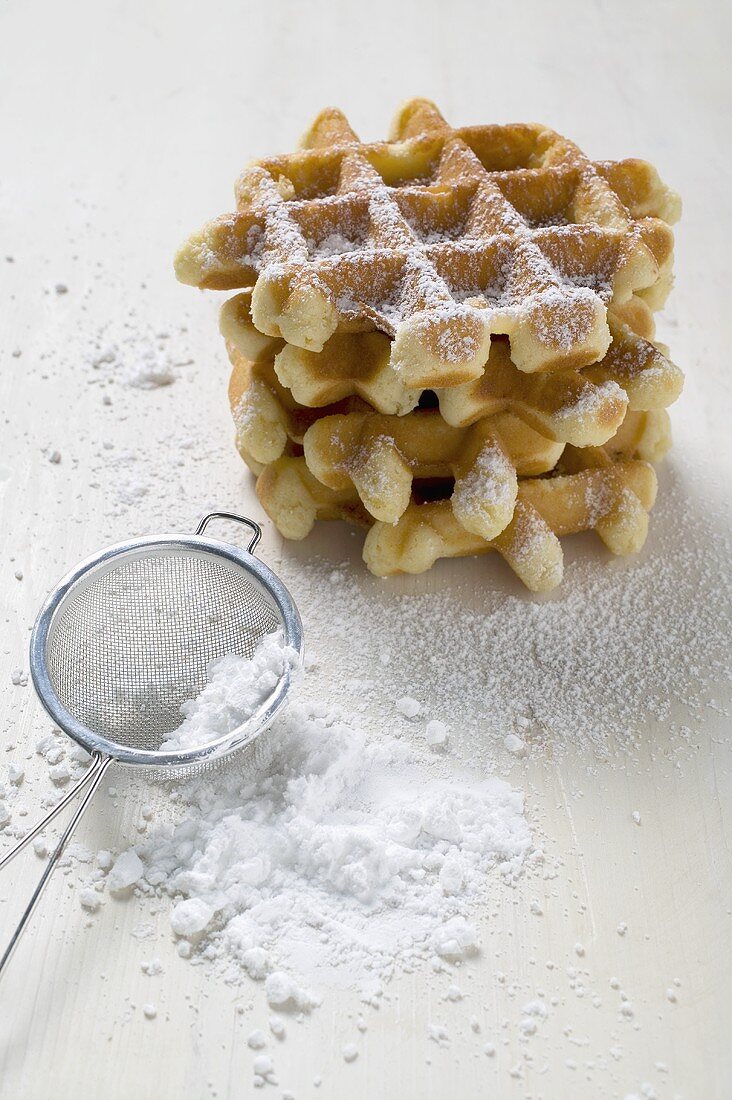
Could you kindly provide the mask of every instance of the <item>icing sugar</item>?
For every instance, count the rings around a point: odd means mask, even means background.
[[[271,1007],[308,1012],[320,1002],[316,987],[323,982],[355,986],[367,1001],[380,996],[385,982],[398,967],[410,967],[422,959],[452,964],[480,951],[479,935],[470,920],[473,908],[485,895],[492,871],[511,884],[534,851],[520,793],[496,778],[476,778],[453,768],[446,777],[433,753],[388,736],[370,739],[350,713],[329,710],[319,703],[295,703],[265,737],[270,763],[248,770],[236,757],[226,771],[181,785],[172,792],[183,808],[181,821],[158,828],[118,858],[108,875],[128,887],[131,869],[138,870],[136,885],[143,894],[172,896],[171,931],[197,955],[217,962],[231,979],[245,975],[262,981]],[[276,661],[284,661],[286,652],[275,634],[264,640],[252,661],[232,656],[216,661],[211,682],[187,711],[178,739],[219,733],[258,701],[257,690]]]
[[[272,694],[289,668],[295,668],[299,662],[297,651],[284,645],[283,633],[279,631],[262,638],[251,659],[230,653],[210,662],[207,684],[198,696],[181,707],[185,720],[160,747],[164,750],[187,749],[209,744],[232,732],[252,718]]]

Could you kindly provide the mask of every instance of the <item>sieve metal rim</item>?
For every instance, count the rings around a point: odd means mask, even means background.
[[[122,560],[147,557],[156,552],[164,554],[186,553],[227,560],[242,569],[267,596],[273,599],[281,615],[286,644],[296,650],[302,660],[303,649],[302,622],[293,599],[284,584],[264,563],[249,551],[223,541],[197,535],[163,534],[115,543],[84,559],[61,579],[40,610],[31,635],[29,667],[34,688],[43,707],[57,726],[90,753],[100,753],[126,766],[139,767],[187,768],[226,756],[243,748],[268,726],[284,703],[293,674],[288,668],[273,693],[242,727],[205,746],[176,752],[166,752],[127,748],[96,733],[73,716],[62,703],[51,682],[47,665],[48,644],[54,624],[66,601],[85,579],[102,576]]]

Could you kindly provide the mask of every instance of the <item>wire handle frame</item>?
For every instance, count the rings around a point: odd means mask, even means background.
[[[252,532],[252,536],[247,548],[248,553],[253,553],[262,536],[262,530],[259,524],[249,518],[233,513],[225,511],[216,511],[205,514],[200,520],[195,532],[196,535],[202,535],[210,522],[215,519],[221,519],[228,520],[240,523],[250,528]]]
[[[86,788],[86,792],[69,823],[60,838],[23,913],[0,960],[0,976],[8,962],[34,910],[47,883],[79,821],[90,803],[102,779],[107,768],[112,762],[112,758],[96,754],[88,771],[67,796],[28,834],[17,843],[0,861],[0,869],[6,865],[40,832],[55,818],[58,813]]]

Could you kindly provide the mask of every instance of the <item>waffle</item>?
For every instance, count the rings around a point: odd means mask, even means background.
[[[429,569],[438,558],[474,555],[497,550],[527,587],[537,593],[555,588],[563,576],[563,558],[559,537],[593,529],[613,554],[626,555],[641,550],[648,531],[648,512],[655,502],[656,478],[652,466],[639,460],[608,460],[607,466],[579,466],[574,472],[549,478],[526,479],[521,482],[512,520],[497,538],[487,542],[464,530],[445,501],[415,504],[394,527],[377,522],[368,532],[362,555],[371,572],[383,576],[402,572],[417,573]]]
[[[396,525],[372,520],[354,489],[328,489],[310,472],[303,457],[283,457],[265,468],[257,480],[257,493],[264,508],[285,538],[302,539],[310,532],[316,519],[342,519],[368,528],[362,556],[369,569],[378,576],[424,572],[439,558],[469,556],[498,551],[528,588],[537,592],[548,591],[562,580],[563,558],[559,537],[593,529],[615,555],[637,552],[645,541],[648,525],[647,514],[655,500],[656,480],[653,468],[646,462],[619,455],[613,456],[601,448],[576,449],[567,447],[555,476],[520,479],[512,517],[503,530],[490,540],[461,526],[449,499],[428,499],[441,486],[423,482]]]
[[[601,445],[616,433],[627,410],[663,409],[675,400],[684,384],[681,370],[665,356],[663,348],[640,336],[613,314],[610,318],[612,342],[602,361],[588,368],[531,376],[517,370],[511,361],[509,342],[504,338],[493,339],[484,375],[475,381],[435,392],[443,420],[456,427],[465,427],[485,417],[503,411],[514,413],[546,438],[579,446]],[[400,386],[389,364],[389,338],[377,333],[345,334],[332,337],[321,353],[306,352],[260,336],[249,318],[248,295],[239,295],[227,302],[222,311],[221,324],[233,363],[251,359],[269,364],[270,388],[290,409],[295,401],[300,407],[324,409],[355,396],[381,413],[403,415],[433,396],[423,391],[409,394]]]
[[[547,437],[581,447],[601,445],[614,435],[628,410],[648,410],[665,408],[676,400],[683,386],[683,374],[658,345],[639,336],[611,314],[609,319],[612,342],[600,363],[575,371],[571,370],[531,376],[517,370],[510,358],[510,347],[505,340],[494,340],[484,374],[478,379],[458,387],[437,391],[440,411],[446,422],[463,426],[500,408],[509,409]]]
[[[612,458],[629,456],[654,464],[660,462],[668,452],[672,443],[670,416],[664,408],[641,412],[629,412],[614,437],[604,445],[603,450],[607,456]]]
[[[553,469],[563,450],[563,445],[546,439],[512,414],[500,413],[484,418],[468,428],[456,428],[445,423],[437,410],[418,410],[404,417],[391,417],[370,411],[343,413],[320,418],[309,427],[303,439],[304,455],[308,469],[323,485],[337,490],[354,488],[370,516],[387,523],[396,523],[410,505],[413,479],[453,479],[454,485],[450,503],[461,527],[488,539],[499,533],[512,518],[519,477],[541,474]]]
[[[431,102],[413,99],[398,112],[389,141],[362,145],[342,114],[332,109],[321,113],[294,154],[259,161],[243,172],[236,189],[237,210],[208,223],[183,246],[175,259],[178,279],[195,286],[222,289],[252,287],[252,316],[259,333],[317,353],[337,331],[379,331],[390,336],[390,367],[407,390],[455,386],[481,377],[495,334],[509,336],[514,366],[526,372],[583,367],[602,359],[611,341],[606,308],[638,298],[654,309],[662,303],[671,283],[672,235],[668,226],[679,214],[679,200],[642,161],[591,162],[574,144],[538,124],[450,128]]]
[[[271,362],[251,362],[230,343],[227,347],[233,368],[229,384],[229,400],[235,425],[237,449],[256,474],[264,465],[291,451],[291,444],[302,446],[306,432],[319,417],[368,411],[370,406],[357,398],[351,397],[318,409],[303,407],[297,404],[290,393],[278,380]]]
[[[220,311],[220,328],[229,346],[233,347],[246,358],[254,362],[275,361],[278,377],[300,404],[310,407],[322,407],[352,395],[361,397],[380,412],[402,414],[411,411],[419,402],[421,390],[410,391],[405,388],[389,364],[390,342],[386,335],[376,332],[337,334],[331,337],[320,353],[310,353],[286,344],[283,340],[264,336],[255,328],[251,316],[251,291],[245,291],[228,300]]]
[[[282,455],[296,453],[302,446],[309,470],[325,485],[334,489],[355,489],[372,518],[395,523],[409,504],[413,478],[454,478],[453,507],[465,527],[489,539],[510,521],[516,496],[517,478],[551,471],[562,453],[563,444],[546,439],[512,414],[500,413],[487,417],[468,428],[455,428],[445,423],[437,410],[418,410],[402,418],[379,414],[355,397],[319,410],[298,407],[277,380],[271,365],[250,363],[233,348],[228,349],[234,366],[228,392],[235,422],[237,448],[255,474]]]

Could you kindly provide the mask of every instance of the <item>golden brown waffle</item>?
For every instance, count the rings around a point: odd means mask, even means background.
[[[580,446],[601,445],[615,434],[627,410],[663,409],[677,398],[683,383],[682,371],[665,356],[661,348],[634,333],[629,326],[613,314],[609,317],[613,340],[602,362],[587,368],[531,376],[517,370],[511,361],[509,343],[503,338],[493,339],[485,373],[478,379],[453,388],[438,390],[435,395],[444,421],[456,427],[465,427],[487,416],[504,411],[513,413],[547,438]],[[249,318],[248,295],[239,295],[225,303],[220,323],[232,355],[270,364],[274,355],[274,380],[271,388],[278,394],[290,393],[285,404],[321,408],[357,396],[380,412],[404,415],[427,395],[417,392],[410,394],[399,384],[389,364],[389,338],[377,333],[334,335],[320,354],[308,352],[260,336]]]
[[[545,473],[554,468],[565,446],[539,435],[523,421],[505,412],[486,417],[467,428],[456,428],[445,423],[437,410],[418,410],[404,417],[386,416],[372,411],[343,413],[320,418],[309,427],[303,439],[304,455],[309,470],[323,485],[336,490],[354,488],[370,516],[387,523],[396,523],[410,504],[413,479],[453,479],[451,506],[461,526],[488,540],[501,532],[513,515],[519,478]]]
[[[253,287],[252,312],[259,332],[317,352],[338,329],[378,330],[392,337],[389,364],[408,390],[456,385],[482,376],[493,333],[508,335],[515,367],[527,372],[585,366],[602,358],[610,342],[606,306],[640,297],[653,307],[660,305],[670,285],[672,234],[667,225],[678,217],[679,203],[651,166],[639,161],[591,162],[575,145],[540,125],[475,126],[452,130],[430,102],[412,99],[397,115],[389,142],[362,145],[340,111],[326,110],[316,120],[296,153],[257,162],[243,173],[237,187],[237,210],[206,225],[183,246],[175,261],[180,281],[211,288]]]
[[[595,365],[576,371],[571,370],[530,376],[518,371],[511,361],[509,345],[503,340],[494,340],[484,374],[478,379],[458,387],[437,391],[440,410],[445,420],[456,425],[467,424],[500,408],[509,409],[548,437],[579,446],[601,445],[614,435],[628,410],[663,409],[676,400],[683,386],[683,374],[658,346],[638,336],[611,314],[609,318],[612,341],[603,359]]]
[[[335,414],[358,413],[369,410],[369,406],[357,398],[351,397],[319,409],[300,407],[294,400],[288,390],[279,383],[271,362],[252,363],[232,345],[226,345],[233,368],[229,384],[229,400],[235,425],[237,447],[244,458],[257,471],[257,467],[273,461],[292,449],[289,444],[302,445],[307,430],[318,418]]]
[[[355,397],[319,410],[298,407],[278,382],[270,364],[252,364],[230,346],[229,351],[233,366],[229,395],[236,428],[237,448],[255,473],[284,454],[304,453],[309,470],[326,486],[336,489],[355,489],[371,517],[395,523],[410,503],[413,478],[454,478],[452,502],[463,525],[489,539],[510,521],[517,492],[517,478],[551,471],[562,453],[563,444],[548,440],[512,414],[498,413],[487,417],[468,428],[455,428],[445,423],[437,410],[418,410],[402,418],[379,414]]]
[[[283,385],[291,390],[296,401],[307,407],[322,407],[352,395],[360,396],[380,412],[402,414],[412,410],[418,404],[421,391],[407,391],[389,364],[389,338],[378,332],[334,334],[320,353],[310,353],[286,344],[283,340],[264,336],[255,328],[251,316],[251,291],[245,291],[228,300],[220,311],[220,328],[229,346],[235,348],[246,358],[255,362],[271,362],[274,358],[278,375]],[[301,365],[299,355],[306,357]],[[294,356],[290,366],[291,352]]]
[[[640,550],[647,536],[648,512],[655,501],[656,475],[648,463],[625,457],[613,458],[602,449],[567,450],[555,476],[520,479],[512,518],[503,531],[491,540],[465,529],[458,520],[449,499],[421,500],[417,493],[397,523],[373,522],[353,489],[330,489],[313,476],[302,457],[283,457],[265,468],[257,480],[257,494],[267,513],[285,537],[301,540],[310,532],[316,519],[343,519],[369,528],[362,555],[371,572],[384,576],[402,572],[417,573],[429,569],[439,557],[471,556],[497,550],[531,591],[547,591],[561,582],[563,563],[560,536],[594,529],[613,554],[628,554]],[[429,497],[436,487],[429,483],[420,487]]]
[[[513,519],[493,541],[482,540],[462,527],[445,501],[413,505],[396,526],[374,523],[365,540],[363,558],[371,571],[381,576],[402,572],[421,572],[431,567],[438,558],[472,555],[498,550],[525,585],[534,591],[548,591],[562,581],[563,557],[559,537],[593,529],[613,554],[624,555],[639,551],[645,542],[648,528],[648,512],[655,502],[656,478],[652,466],[639,461],[619,459],[606,465],[578,468],[575,472],[547,478],[521,480]]]
[[[621,426],[612,438],[601,448],[608,457],[631,457],[655,464],[661,461],[668,452],[672,444],[670,416],[664,408],[646,411],[629,412]],[[566,459],[566,451],[562,459]]]
[[[265,466],[258,473],[256,484],[257,495],[265,511],[283,536],[292,540],[303,540],[312,530],[316,520],[344,520],[369,529],[374,520],[366,511],[354,489],[335,490],[325,487],[309,472],[303,456],[284,456]]]

